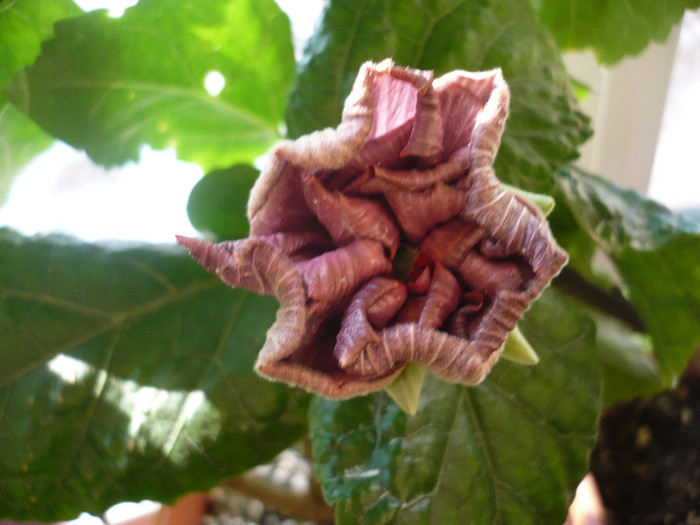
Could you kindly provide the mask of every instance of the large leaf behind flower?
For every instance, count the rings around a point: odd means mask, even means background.
[[[656,202],[644,198],[636,192],[625,190],[601,178],[579,171],[559,173],[559,185],[581,227],[612,257],[629,289],[630,297],[654,342],[654,352],[662,375],[667,382],[682,371],[700,340],[700,224],[682,215],[674,214]]]
[[[50,133],[76,147],[86,149],[93,159],[106,165],[117,164],[137,158],[140,145],[147,142],[155,148],[176,147],[179,158],[200,163],[206,169],[225,166],[241,160],[251,160],[262,153],[276,140],[294,71],[294,61],[288,20],[272,0],[225,0],[168,2],[164,0],[142,0],[118,19],[109,18],[104,10],[93,12],[57,23],[54,39],[46,42],[36,63],[19,74],[6,90],[6,96]],[[219,96],[209,95],[204,84],[208,72],[218,71],[227,82]]]
[[[700,0],[590,0],[583,2],[530,0],[543,23],[554,36],[560,47],[564,49],[575,49],[592,48],[601,63],[610,64],[618,61],[627,55],[634,55],[643,50],[651,41],[662,42],[668,37],[672,26],[680,21],[685,9],[695,9],[700,6]]]
[[[297,136],[319,128],[338,125],[344,100],[349,92],[360,65],[365,61],[392,57],[398,65],[435,70],[436,76],[458,68],[475,71],[501,67],[511,88],[511,111],[496,166],[498,176],[503,180],[531,190],[549,190],[555,168],[576,156],[577,147],[588,135],[586,118],[576,109],[568,88],[567,76],[555,45],[539,22],[527,0],[495,0],[426,2],[333,0],[327,6],[321,22],[307,45],[287,112],[287,122],[290,135]]]
[[[117,502],[148,498],[168,502],[189,491],[207,489],[223,479],[266,460],[295,441],[305,431],[308,396],[283,385],[267,382],[254,375],[253,363],[277,308],[274,299],[228,288],[205,272],[180,249],[163,247],[110,249],[54,237],[25,239],[7,230],[0,230],[0,350],[3,368],[0,389],[0,518],[53,521],[72,518],[84,510],[98,514]]]
[[[337,502],[337,523],[375,523],[460,525],[464,523],[563,523],[576,486],[586,471],[588,451],[593,442],[595,424],[601,405],[601,383],[597,361],[592,356],[595,332],[589,320],[574,313],[572,306],[550,290],[529,311],[520,326],[542,358],[537,366],[525,367],[501,360],[479,387],[464,387],[448,384],[431,377],[426,380],[417,416],[408,417],[383,393],[340,403],[314,399],[310,415],[317,472],[327,498]]]

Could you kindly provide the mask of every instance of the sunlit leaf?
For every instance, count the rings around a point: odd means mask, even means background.
[[[0,88],[10,81],[20,68],[33,62],[40,51],[41,42],[53,35],[52,27],[56,20],[81,13],[80,9],[70,0],[57,0],[50,2],[42,0],[23,0],[19,2],[5,2],[0,4]],[[0,94],[0,205],[4,199],[9,186],[17,173],[31,158],[51,145],[52,139],[35,124],[10,105],[4,97]]]
[[[612,64],[629,55],[635,55],[642,51],[651,41],[662,42],[666,40],[672,27],[680,21],[685,9],[697,9],[700,5],[700,0],[636,0],[631,2],[626,0],[592,0],[581,2],[530,0],[543,23],[552,34],[562,49],[577,49],[592,48],[601,63]]]
[[[230,165],[239,160],[251,161],[266,150],[278,137],[288,91],[294,76],[294,61],[288,20],[272,0],[219,0],[200,2],[192,0],[173,4],[164,0],[142,0],[118,19],[108,18],[106,11],[95,11],[58,23],[55,28],[55,38],[44,43],[41,54],[34,65],[21,71],[5,91],[7,97],[50,133],[76,147],[85,149],[95,161],[109,165],[137,159],[140,146],[145,142],[156,148],[175,147],[180,158],[199,163],[206,169]]]
[[[27,117],[10,104],[0,95],[0,206],[6,197],[10,186],[18,172],[35,156],[43,151],[53,142],[53,138],[48,135]]]
[[[56,21],[66,17],[78,15],[82,12],[72,0],[53,0],[49,2],[42,0],[23,0],[15,2],[6,2],[7,6],[0,4],[0,50],[0,87],[8,83],[19,69],[33,62],[40,51],[41,42],[53,35],[53,25]]]

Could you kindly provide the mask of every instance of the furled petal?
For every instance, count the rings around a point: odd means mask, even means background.
[[[440,112],[440,101],[432,86],[428,84],[424,90],[419,91],[413,128],[407,143],[399,155],[401,158],[412,157],[420,158],[420,165],[433,165],[442,159],[443,151],[443,137],[442,120]]]
[[[495,261],[487,258],[472,250],[464,258],[456,270],[461,279],[472,289],[494,294],[503,289],[517,291],[522,289],[524,285],[524,278],[517,264],[510,261]]]
[[[499,146],[507,115],[510,93],[500,69],[478,73],[455,71],[436,79],[434,86],[440,100],[443,123],[443,142],[444,154],[448,156],[460,148],[470,145],[473,152],[473,157],[481,166],[492,165]]]
[[[330,234],[335,244],[341,246],[349,243],[357,239],[370,239],[381,243],[393,257],[398,249],[400,238],[399,230],[385,206],[378,201],[347,196],[339,192],[330,192],[316,177],[309,176],[304,179],[304,196],[308,206]]]
[[[440,183],[427,190],[416,192],[401,190],[388,191],[385,195],[407,239],[413,243],[419,243],[433,227],[458,215],[464,207],[467,197],[465,193],[453,187]]]
[[[262,294],[273,295],[279,300],[280,305],[275,322],[268,331],[266,342],[259,355],[258,361],[277,360],[283,359],[294,352],[304,338],[304,331],[306,324],[306,294],[301,276],[292,261],[280,251],[263,241],[247,239],[217,244],[190,238],[178,236],[178,242],[187,248],[191,255],[205,267],[208,271],[222,279],[228,285]]]
[[[418,323],[421,326],[435,329],[439,329],[449,315],[457,308],[461,294],[461,289],[457,280],[442,264],[436,263],[430,287],[427,294],[425,304],[420,316]]]
[[[461,148],[452,154],[450,158],[445,162],[432,167],[407,170],[394,170],[381,166],[374,167],[374,176],[391,183],[398,188],[411,191],[425,190],[440,182],[449,183],[462,176],[468,168],[471,160],[471,151],[467,148]],[[389,190],[391,186],[377,186],[376,192]],[[367,182],[363,185],[367,188]]]
[[[433,229],[421,242],[420,250],[435,261],[439,261],[451,268],[457,267],[460,263],[485,235],[485,231],[475,224],[458,220],[452,220]]]
[[[526,258],[534,271],[543,281],[549,281],[567,261],[567,255],[557,246],[552,237],[545,218],[536,207],[527,205],[519,198],[501,188],[491,168],[485,167],[473,171],[465,188],[468,196],[466,204],[460,215],[466,222],[474,223],[489,233],[489,236],[501,244],[506,253],[517,254]]]
[[[477,73],[455,71],[434,80],[432,72],[401,68],[388,61],[363,65],[344,107],[341,125],[276,145],[251,194],[247,208],[252,232],[249,239],[215,244],[183,238],[179,239],[208,270],[230,285],[276,296],[281,306],[256,364],[256,370],[270,379],[284,381],[336,399],[375,391],[391,382],[409,362],[415,362],[445,380],[471,385],[481,381],[501,354],[504,342],[523,314],[566,262],[567,256],[556,244],[541,211],[522,197],[501,187],[492,167],[507,117],[509,92],[500,70]]]
[[[392,270],[392,265],[386,257],[382,245],[374,241],[368,240],[357,240],[350,244],[322,254],[309,260],[297,263],[297,268],[303,277],[309,298],[326,303],[338,303],[348,296],[358,286],[373,276],[390,274]]]

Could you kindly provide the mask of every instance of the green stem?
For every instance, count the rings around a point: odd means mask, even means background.
[[[606,291],[588,281],[575,271],[565,268],[553,283],[560,291],[626,324],[637,332],[647,332],[644,324],[630,303],[620,294]]]

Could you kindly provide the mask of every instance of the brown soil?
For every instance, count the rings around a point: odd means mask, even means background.
[[[606,411],[601,420],[599,437],[591,458],[591,467],[607,509],[609,525],[638,524],[691,524],[700,525],[700,374],[689,370],[675,389],[650,397],[617,404]]]

